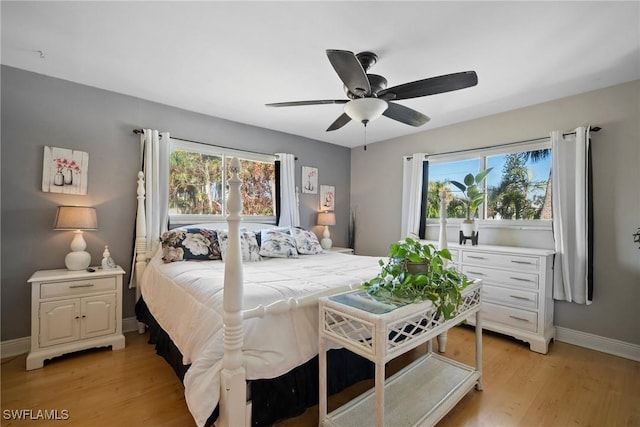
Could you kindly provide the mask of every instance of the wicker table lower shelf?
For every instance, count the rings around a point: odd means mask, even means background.
[[[393,308],[367,302],[361,292],[349,293],[320,299],[319,375],[320,389],[319,413],[320,425],[330,427],[392,426],[396,427],[423,426],[433,426],[463,398],[473,388],[482,389],[482,330],[480,314],[482,281],[477,280],[462,291],[462,302],[454,318],[446,320],[436,317],[435,307],[428,301]],[[326,352],[332,344],[337,344],[374,362],[375,366],[375,387],[327,415],[326,384]],[[474,368],[432,352],[431,339],[462,322],[475,313],[476,339],[476,362]],[[426,354],[388,379],[385,379],[385,366],[388,361],[424,343],[428,345]]]

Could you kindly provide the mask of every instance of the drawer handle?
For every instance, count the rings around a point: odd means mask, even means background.
[[[486,258],[478,256],[476,256],[468,255],[468,258],[476,259],[485,260]]]
[[[484,276],[484,273],[471,271],[468,271],[468,274],[472,274],[477,275]]]
[[[85,288],[92,287],[95,285],[92,283],[87,283],[89,284],[77,285],[70,285],[69,288]]]
[[[534,263],[527,261],[521,261],[515,260],[511,260],[512,263],[521,264],[530,265],[534,265]]]
[[[509,278],[517,281],[526,282],[534,282],[533,280],[520,278],[518,277],[511,277]]]
[[[514,319],[517,320],[528,322],[530,321],[527,319],[526,319],[519,317],[511,315],[509,315],[509,317]]]
[[[508,295],[512,298],[522,300],[530,301],[532,300],[526,297],[519,296],[513,295]]]

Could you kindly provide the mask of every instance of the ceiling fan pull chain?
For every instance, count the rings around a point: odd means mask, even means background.
[[[364,151],[368,150],[367,149],[367,124],[368,123],[364,122]]]

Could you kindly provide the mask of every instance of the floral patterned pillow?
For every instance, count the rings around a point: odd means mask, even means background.
[[[285,232],[274,230],[261,230],[261,241],[260,254],[261,256],[282,258],[298,258],[298,253],[295,240],[291,235]]]
[[[259,254],[260,249],[256,239],[255,233],[247,230],[240,230],[242,262],[252,262],[261,260],[260,253]],[[228,231],[218,230],[217,234],[223,261],[224,261],[226,253],[228,237]]]
[[[291,233],[295,240],[297,250],[299,254],[311,255],[312,254],[319,254],[324,252],[316,236],[313,232],[299,228],[291,227]]]
[[[191,228],[187,229],[178,229],[165,232],[161,237],[163,253],[162,259],[166,263],[177,261],[194,260],[217,260],[221,259],[221,254],[219,245],[217,235],[215,230],[196,228]]]

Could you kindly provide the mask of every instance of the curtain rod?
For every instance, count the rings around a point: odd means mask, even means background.
[[[549,137],[541,137],[537,138],[506,143],[468,149],[451,151],[450,152],[434,153],[433,156],[438,156],[443,155],[454,154],[472,151],[479,150],[508,146],[533,142],[541,141],[546,140],[551,138]],[[595,126],[590,128],[590,132],[598,132],[603,128]],[[562,133],[563,137],[570,135],[574,135],[577,133],[574,131],[572,132],[568,132]],[[412,156],[407,156],[407,159],[412,159]]]
[[[204,145],[233,150],[238,151],[242,151],[255,154],[267,155],[271,156],[275,156],[274,154],[248,150],[224,146],[197,141],[176,137],[171,136],[170,138],[186,142],[194,143]],[[133,134],[140,134],[144,133],[143,129],[133,129]],[[295,159],[296,160],[299,158],[295,157]],[[163,135],[158,135],[161,137]]]

